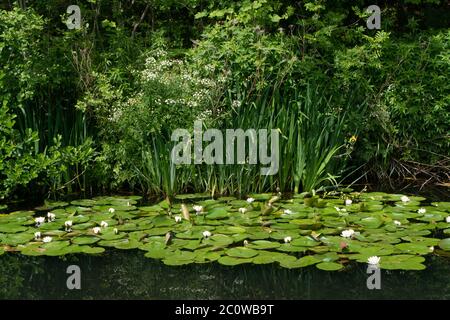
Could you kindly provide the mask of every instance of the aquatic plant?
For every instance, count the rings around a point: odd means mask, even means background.
[[[298,194],[289,200],[268,194],[250,194],[246,200],[233,197],[221,197],[214,199],[202,194],[187,194],[176,196],[173,202],[165,200],[153,205],[138,205],[139,196],[119,197],[101,197],[63,202],[48,202],[32,211],[17,211],[0,215],[0,255],[8,252],[34,256],[61,256],[71,254],[102,254],[106,248],[125,250],[139,249],[145,252],[145,257],[161,260],[164,264],[174,266],[195,263],[206,263],[215,262],[229,266],[248,263],[255,264],[269,264],[276,263],[285,268],[300,268],[314,265],[319,269],[329,271],[341,270],[351,263],[368,263],[384,269],[419,270],[425,269],[425,256],[432,255],[450,256],[450,241],[449,202],[438,202],[426,203],[424,197],[410,196],[405,203],[405,195],[381,193],[336,192],[325,197]],[[42,214],[52,211],[54,219],[46,222]],[[184,219],[172,213],[182,211]],[[353,199],[351,204],[345,203],[348,198]]]

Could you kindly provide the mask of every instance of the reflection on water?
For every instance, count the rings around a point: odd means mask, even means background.
[[[351,265],[341,272],[324,272],[313,267],[289,270],[273,265],[246,265],[227,267],[217,264],[191,265],[179,267],[168,267],[157,261],[142,257],[142,251],[110,251],[101,256],[37,257],[30,257],[13,254],[0,255],[0,298],[5,299],[373,299],[450,299],[450,259],[434,256],[427,261],[427,269],[423,271],[382,271],[381,280],[381,290],[368,290],[366,286],[367,273],[364,265]],[[79,265],[81,269],[81,290],[70,290],[66,288],[67,267],[73,264]]]

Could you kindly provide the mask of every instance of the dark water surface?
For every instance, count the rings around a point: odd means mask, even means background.
[[[170,267],[151,259],[145,258],[142,251],[108,251],[101,256],[31,257],[14,254],[5,254],[0,257],[0,299],[7,299],[450,299],[450,259],[436,256],[428,257],[426,263],[428,269],[421,271],[381,271],[381,290],[369,290],[366,285],[367,275],[365,265],[354,264],[339,272],[325,272],[312,267],[288,270],[275,265],[243,265],[231,267],[222,266],[216,263]],[[66,273],[67,267],[74,264],[81,268],[81,290],[69,290],[65,283],[70,275]]]

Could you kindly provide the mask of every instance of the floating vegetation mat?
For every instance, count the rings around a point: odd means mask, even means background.
[[[33,211],[18,211],[0,215],[0,255],[10,251],[32,256],[60,256],[70,254],[100,254],[109,248],[142,250],[145,257],[162,260],[164,264],[174,266],[195,263],[206,263],[215,262],[230,266],[247,263],[256,264],[266,264],[277,263],[284,268],[300,268],[314,265],[320,269],[330,271],[340,270],[354,262],[378,264],[381,269],[424,270],[425,255],[434,254],[450,256],[450,202],[435,202],[424,205],[425,198],[397,194],[352,192],[321,197],[315,196],[306,198],[298,194],[288,201],[269,194],[253,195],[243,201],[232,196],[213,199],[200,195],[179,195],[171,205],[166,200],[151,206],[137,206],[141,197],[101,197],[66,202],[49,202]]]

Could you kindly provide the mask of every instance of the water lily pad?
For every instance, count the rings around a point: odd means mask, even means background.
[[[252,263],[257,264],[268,264],[273,263],[276,261],[274,257],[269,254],[259,254],[259,255],[253,258]]]
[[[166,255],[167,256],[163,259],[163,263],[170,266],[177,266],[186,264],[193,263],[196,257],[196,253],[187,251],[183,251],[179,250],[181,251],[176,251]]]
[[[127,249],[125,250],[131,249],[135,249],[137,248],[142,244],[136,240],[130,239],[120,239],[118,240],[112,240],[115,241],[114,247],[117,249]]]
[[[380,268],[390,270],[424,270],[425,266],[421,263],[424,261],[424,258],[419,256],[403,255],[396,255],[390,256],[382,257],[380,263]]]
[[[11,246],[16,246],[20,244],[24,244],[29,242],[30,240],[34,239],[34,235],[29,233],[15,233],[13,234],[7,234],[1,237],[0,238],[0,243],[7,244]]]
[[[279,247],[280,245],[280,243],[263,240],[255,240],[257,241],[253,241],[246,247],[253,249],[261,250],[270,249],[274,249]]]
[[[337,261],[339,258],[338,254],[335,252],[326,252],[328,253],[318,254],[314,255],[314,258],[320,261],[325,262],[330,262]]]
[[[431,238],[414,236],[404,236],[406,237],[402,237],[402,240],[408,241],[412,243],[423,244],[421,245],[430,246],[434,246],[439,244],[440,239],[435,238]]]
[[[446,238],[446,239],[441,240],[438,245],[439,245],[440,248],[446,251],[450,251],[450,238]]]
[[[229,236],[228,236],[221,234],[215,234],[205,241],[206,244],[209,244],[215,246],[227,246],[233,243],[235,241]]]
[[[367,228],[374,229],[379,228],[382,224],[383,223],[381,219],[377,217],[373,216],[368,216],[370,217],[366,217],[360,220],[358,223],[359,224]]]
[[[50,241],[52,242],[42,244],[41,247],[47,250],[51,250],[60,249],[66,247],[70,245],[70,242],[68,241]]]
[[[148,258],[157,259],[162,259],[166,257],[169,253],[169,251],[165,250],[160,248],[160,249],[149,250],[144,256]]]
[[[254,260],[251,258],[240,258],[228,256],[222,256],[217,260],[220,264],[228,266],[233,266],[246,263],[250,263]]]
[[[299,228],[304,229],[309,229],[314,230],[318,228],[322,225],[321,223],[315,220],[311,219],[293,219],[288,222],[290,223],[298,225]]]
[[[258,255],[258,251],[249,248],[243,247],[237,247],[229,249],[226,252],[227,255],[231,257],[242,258],[250,258],[255,256]]]
[[[208,262],[217,261],[221,256],[219,253],[215,252],[197,252],[197,254],[195,258],[195,262],[198,263],[204,263]]]
[[[219,207],[211,210],[209,214],[206,215],[206,218],[209,219],[223,219],[228,217],[228,213],[227,208],[223,207]]]
[[[117,234],[113,231],[115,230],[107,230],[98,235],[99,238],[103,240],[113,240],[120,239],[126,236],[126,234],[124,233],[118,232]]]
[[[247,234],[247,238],[253,240],[259,240],[268,239],[270,237],[270,233],[265,231],[261,231],[257,232],[252,232]]]
[[[18,224],[12,223],[9,223],[5,224],[0,224],[0,233],[15,233],[22,232],[28,230],[28,228],[24,226]]]
[[[72,226],[72,229],[75,230],[86,230],[94,227],[96,224],[92,222],[85,222],[87,223],[76,224]]]
[[[343,267],[343,265],[335,262],[323,262],[316,264],[316,267],[321,270],[328,271],[334,271],[341,270]]]
[[[412,243],[402,243],[395,245],[396,248],[401,250],[402,252],[412,254],[417,254],[424,255],[429,253],[430,251],[428,247],[428,246],[422,244]]]
[[[294,256],[293,259],[288,259],[284,261],[280,262],[281,267],[292,269],[293,268],[300,268],[305,267],[316,264],[320,262],[321,261],[311,256],[305,256],[301,258],[296,260]]]
[[[105,250],[104,248],[100,247],[94,247],[81,245],[79,250],[83,253],[90,254],[99,254],[104,252]]]
[[[156,227],[163,227],[172,226],[176,224],[175,220],[174,219],[170,219],[168,216],[162,215],[158,215],[160,216],[155,216],[151,221],[152,224]]]
[[[294,246],[289,243],[282,243],[277,249],[278,251],[289,252],[304,252],[308,250],[309,249],[308,247]]]
[[[320,244],[320,243],[309,237],[301,237],[291,241],[290,244],[294,246],[307,247],[311,247]]]
[[[100,239],[100,238],[93,236],[79,236],[81,237],[76,237],[71,240],[74,244],[82,245],[93,244],[99,241]]]
[[[37,245],[29,245],[21,249],[21,254],[28,256],[40,256],[44,255],[46,250],[42,248],[41,248]]]

